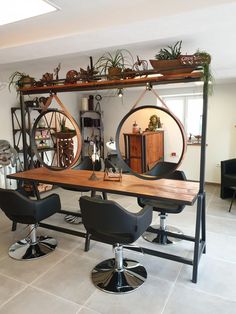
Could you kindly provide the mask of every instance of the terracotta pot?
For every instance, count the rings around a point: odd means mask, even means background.
[[[182,64],[180,60],[181,59],[176,59],[172,60],[149,60],[152,66],[158,73],[163,74],[168,74],[187,73],[191,73],[195,68],[195,66],[190,67]]]
[[[112,67],[108,68],[108,79],[119,79],[121,78],[122,70],[121,68],[117,67]]]
[[[152,66],[155,70],[158,70],[164,68],[172,68],[177,67],[181,65],[181,63],[179,59],[175,59],[173,60],[149,60]]]
[[[34,82],[34,78],[30,77],[31,76],[27,76],[22,78],[18,81],[18,84],[21,89],[22,88],[28,88],[32,87]]]

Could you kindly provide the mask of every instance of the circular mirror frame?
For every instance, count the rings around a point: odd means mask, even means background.
[[[66,170],[67,169],[71,168],[76,165],[80,156],[81,152],[81,133],[79,127],[76,122],[72,117],[67,115],[64,111],[56,109],[48,109],[45,111],[41,112],[39,116],[36,119],[32,128],[31,135],[31,146],[35,154],[41,165],[42,165],[51,170],[58,171]],[[77,138],[77,148],[74,159],[71,163],[71,164],[66,167],[56,167],[50,166],[43,161],[37,147],[35,136],[38,127],[37,127],[40,120],[40,119],[48,113],[50,113],[51,112],[58,113],[63,115],[68,119],[75,129],[75,135]]]
[[[123,165],[124,169],[128,168],[130,173],[141,179],[150,180],[155,180],[163,178],[174,172],[180,165],[182,161],[186,151],[187,143],[185,131],[183,126],[180,120],[169,110],[163,107],[148,105],[144,105],[146,106],[140,106],[136,108],[132,109],[123,117],[118,126],[116,134],[117,151],[118,157],[121,161],[121,165]],[[181,133],[182,143],[183,141],[183,146],[178,163],[170,170],[164,175],[158,176],[153,176],[145,174],[140,174],[132,170],[127,164],[122,157],[122,154],[121,154],[119,142],[121,129],[126,120],[134,113],[137,111],[144,109],[149,109],[147,108],[153,109],[157,109],[162,111],[169,115],[175,121],[178,126]]]

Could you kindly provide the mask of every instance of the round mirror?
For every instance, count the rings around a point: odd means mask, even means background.
[[[123,168],[128,170],[135,175],[141,178],[150,179],[158,179],[166,176],[176,170],[179,166],[184,156],[186,148],[186,138],[184,129],[182,124],[176,116],[167,109],[155,106],[142,106],[130,111],[122,120],[118,127],[116,135],[117,151]]]
[[[79,158],[81,150],[81,136],[79,128],[77,124],[73,118],[67,116],[65,112],[54,109],[48,109],[48,110],[40,114],[35,121],[32,129],[31,140],[31,144],[38,161],[44,166],[53,170],[62,170],[68,168],[70,168],[76,164]]]

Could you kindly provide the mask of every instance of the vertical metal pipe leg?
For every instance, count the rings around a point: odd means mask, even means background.
[[[234,200],[236,195],[236,191],[234,191],[231,202],[229,209],[229,212],[231,212],[231,210],[233,203]]]
[[[107,193],[106,192],[102,192],[103,199],[106,200],[107,200]]]
[[[193,265],[192,282],[195,283],[197,283],[198,270],[199,256],[200,237],[201,218],[202,214],[202,208],[203,200],[202,202],[203,196],[198,194],[197,207],[196,219],[195,232],[194,250]]]
[[[89,251],[90,245],[90,240],[91,236],[87,231],[85,239],[85,244],[84,251],[87,252]]]
[[[207,253],[206,252],[206,193],[204,192],[203,196],[202,205],[202,221],[201,219],[202,224],[201,233],[201,238],[203,242],[204,240],[205,244],[203,251],[203,254]]]
[[[12,225],[12,229],[10,230],[15,231],[17,227],[17,222],[14,222],[13,220]]]

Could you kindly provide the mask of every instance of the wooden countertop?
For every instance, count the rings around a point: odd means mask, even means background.
[[[67,169],[62,171],[53,171],[43,167],[8,175],[9,178],[15,179],[26,180],[57,185],[60,186],[65,186],[75,188],[79,188],[83,187],[91,190],[138,197],[136,196],[146,197],[154,199],[156,198],[166,200],[168,200],[187,205],[192,205],[196,200],[199,188],[199,183],[194,182],[164,179],[156,180],[142,180],[132,175],[122,174],[122,182],[104,181],[103,178],[103,172],[95,172],[99,180],[97,181],[92,181],[88,179],[93,171]]]

